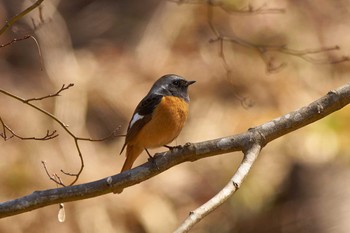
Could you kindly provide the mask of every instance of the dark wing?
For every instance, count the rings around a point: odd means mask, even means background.
[[[121,154],[130,140],[132,140],[147,122],[149,122],[152,118],[152,114],[157,105],[160,103],[163,96],[161,95],[153,94],[149,94],[151,95],[147,95],[144,99],[143,98],[136,108],[131,119],[129,123],[128,129],[126,137],[125,142],[120,153]],[[137,114],[142,117],[131,124],[135,116],[135,114]]]

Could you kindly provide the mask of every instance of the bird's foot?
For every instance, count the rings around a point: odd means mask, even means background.
[[[148,160],[151,164],[155,166],[158,171],[159,169],[159,168],[156,162],[156,161],[155,157],[150,154],[147,149],[145,149],[149,157]]]
[[[167,148],[171,151],[175,149],[181,149],[182,147],[182,145],[174,146],[162,145]]]

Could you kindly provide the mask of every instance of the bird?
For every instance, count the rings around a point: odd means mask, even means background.
[[[126,159],[122,168],[121,172],[131,169],[133,164],[139,155],[145,150],[151,159],[152,157],[147,149],[151,148],[155,148],[163,146],[172,149],[168,144],[174,140],[180,133],[184,125],[188,115],[190,98],[188,92],[188,87],[197,81],[188,81],[176,74],[166,74],[157,80],[153,85],[146,96],[140,101],[135,110],[129,123],[124,144],[120,153],[121,155],[126,147]]]

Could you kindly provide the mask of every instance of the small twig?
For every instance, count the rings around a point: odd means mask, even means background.
[[[27,8],[23,11],[16,15],[12,18],[10,20],[6,21],[5,25],[0,29],[0,35],[1,35],[5,32],[15,23],[20,19],[33,10],[39,6],[45,0],[38,0],[29,7]]]
[[[14,24],[20,19],[33,10],[38,7],[39,7],[39,17],[42,23],[44,22],[42,12],[42,7],[41,2],[42,4],[43,0],[38,0],[29,7],[6,22],[4,26],[0,29],[0,36],[4,33]],[[43,64],[42,55],[41,51],[40,46],[36,38],[32,35],[23,35],[25,36],[19,38],[15,38],[8,42],[4,44],[1,44],[0,47],[1,48],[14,44],[16,42],[25,40],[31,38],[35,42],[39,56],[41,70],[43,70]],[[38,29],[33,19],[32,20],[34,30]]]
[[[70,186],[76,183],[80,176],[83,170],[85,165],[84,162],[83,156],[81,151],[80,148],[77,137],[75,135],[71,136],[73,137],[78,154],[80,161],[80,167],[77,173],[73,173],[65,172],[65,171],[61,169],[61,172],[66,175],[69,176],[75,177],[74,180],[68,185]]]
[[[30,38],[33,40],[36,46],[38,53],[40,61],[41,70],[43,70],[43,66],[42,55],[41,51],[40,46],[37,40],[34,36],[30,35],[26,35],[20,38],[15,38],[8,42],[3,44],[0,44],[0,48],[2,48],[13,44],[20,41],[26,40]]]
[[[56,174],[50,175],[50,174],[46,165],[46,162],[45,161],[41,161],[42,164],[47,175],[50,179],[51,180],[56,183],[56,184],[61,186],[66,187],[66,186],[62,181],[60,177]]]
[[[310,56],[309,55],[322,53],[336,50],[340,50],[340,48],[337,44],[336,46],[327,47],[323,47],[314,49],[310,49],[298,50],[288,48],[285,46],[264,46],[264,52],[272,51],[276,51],[282,53],[283,53],[294,56],[299,57],[302,59],[311,63],[318,64],[331,64],[343,62],[349,60],[349,57],[345,56],[335,60],[323,59],[318,59]]]
[[[64,184],[60,177],[61,176],[58,176],[55,172],[55,179],[57,179],[61,185],[62,184],[64,187]]]
[[[37,140],[42,141],[49,140],[55,138],[59,135],[56,130],[53,130],[51,133],[48,129],[45,136],[41,137],[26,137],[20,136],[13,131],[7,124],[6,125],[0,116],[0,122],[2,125],[3,131],[4,132],[0,133],[0,137],[1,137],[6,141],[14,137],[23,140]],[[7,136],[6,130],[7,132],[8,130],[11,134],[11,136]]]
[[[68,128],[67,125],[57,118],[57,117],[43,109],[33,104],[29,101],[20,97],[10,93],[4,90],[0,89],[0,93],[2,93],[23,103],[28,105],[33,108],[41,112],[49,117],[55,121],[74,139],[75,143],[78,153],[81,162],[81,166],[78,173],[77,172],[76,177],[74,180],[70,185],[73,185],[78,179],[83,169],[84,165],[83,159],[79,146],[77,138]],[[66,86],[65,88],[61,88],[56,94],[58,93],[59,95],[61,89],[66,90],[67,88]],[[45,97],[48,98],[51,96],[49,95]]]
[[[317,54],[340,49],[340,47],[336,45],[336,46],[313,49],[298,50],[289,48],[285,45],[280,46],[280,45],[273,46],[256,44],[243,39],[237,36],[233,33],[229,36],[222,35],[216,28],[214,24],[214,7],[220,7],[228,13],[242,13],[251,15],[251,14],[274,13],[284,13],[285,9],[275,8],[267,8],[266,4],[258,8],[254,8],[252,5],[248,5],[248,7],[237,10],[231,8],[224,2],[208,0],[168,0],[168,1],[180,4],[207,4],[207,21],[210,29],[215,37],[209,40],[210,43],[219,42],[219,56],[223,62],[228,77],[229,77],[231,70],[227,61],[224,50],[224,42],[234,43],[241,46],[253,49],[258,52],[263,61],[266,65],[266,70],[268,73],[277,72],[284,68],[288,64],[284,63],[276,64],[271,57],[267,56],[267,53],[276,52],[298,57],[308,62],[315,64],[334,64],[349,61],[349,57],[345,56],[335,59],[321,59],[312,57],[309,55]]]
[[[68,84],[67,87],[64,83],[62,86],[56,93],[47,95],[45,96],[34,98],[25,99],[24,101],[25,103],[29,103],[31,101],[37,101],[49,98],[60,96],[60,94],[61,92],[66,90],[69,89],[69,88],[74,86],[74,84],[72,83]]]
[[[334,50],[340,50],[339,46],[326,47],[322,48],[312,49],[299,50],[287,48],[284,44],[283,46],[279,46],[261,45],[252,43],[242,39],[234,35],[230,37],[220,35],[215,38],[209,40],[210,43],[219,42],[220,44],[225,41],[236,44],[253,49],[258,52],[267,67],[267,72],[276,72],[283,68],[288,64],[282,63],[278,65],[273,65],[273,58],[270,58],[266,55],[270,52],[276,52],[293,56],[298,57],[308,62],[315,64],[334,64],[349,61],[350,58],[346,56],[343,56],[337,59],[332,60],[328,58],[323,59],[311,57],[311,55],[316,54],[322,53]],[[227,63],[225,56],[221,55],[220,57],[226,65]],[[214,35],[218,31],[213,31]],[[223,49],[220,54],[224,53]],[[220,46],[220,50],[224,47]]]
[[[67,125],[57,118],[57,117],[43,109],[37,106],[32,103],[33,101],[42,100],[48,98],[60,96],[61,92],[66,90],[75,85],[71,83],[67,85],[63,85],[56,93],[47,95],[42,97],[24,99],[15,95],[4,90],[0,89],[0,93],[2,93],[23,103],[28,105],[33,108],[41,112],[49,117],[55,121],[73,138],[78,154],[80,161],[80,167],[77,173],[72,173],[61,170],[62,173],[68,176],[73,176],[74,180],[68,185],[70,186],[76,183],[80,176],[84,168],[84,161],[82,153],[79,145],[79,141],[92,141],[90,142],[99,141],[103,141],[108,139],[112,137],[118,137],[126,135],[118,135],[116,132],[120,129],[120,125],[109,135],[101,139],[93,139],[89,138],[79,137],[69,130]],[[48,132],[46,138],[53,137],[56,136]],[[50,179],[53,177],[49,175]],[[58,183],[60,182],[58,178]]]
[[[20,38],[15,38],[8,42],[3,44],[0,44],[0,48],[2,48],[10,45],[14,43],[28,39],[32,37],[31,35],[26,35]]]
[[[234,9],[223,2],[213,2],[212,0],[208,0],[212,6],[220,7],[222,9],[226,12],[230,14],[240,14],[244,15],[263,14],[282,14],[286,12],[285,9],[281,8],[270,8],[266,7],[266,4],[265,4],[260,7],[255,8],[250,4],[246,7],[244,7],[240,9]]]
[[[119,131],[121,127],[120,125],[115,128],[117,129],[115,129],[108,135],[104,137],[99,139],[85,138],[81,137],[77,137],[78,140],[94,142],[98,142],[107,140],[114,137],[124,137],[127,135],[121,134],[117,134],[118,130]]]
[[[270,8],[266,7],[266,3],[260,7],[255,8],[250,4],[246,7],[244,7],[240,9],[235,9],[229,6],[224,2],[208,0],[168,0],[169,2],[173,2],[179,4],[207,4],[212,6],[221,8],[221,9],[230,14],[241,14],[245,15],[262,14],[278,14],[285,13],[285,9],[281,8]]]

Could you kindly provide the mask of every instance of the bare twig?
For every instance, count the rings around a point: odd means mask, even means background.
[[[4,33],[15,23],[20,19],[33,10],[38,7],[39,11],[39,17],[41,21],[42,25],[44,22],[42,14],[42,7],[41,2],[42,4],[43,0],[38,0],[29,7],[6,22],[4,26],[0,29],[0,36]],[[16,42],[22,41],[31,38],[35,43],[36,47],[38,51],[40,63],[41,70],[43,70],[43,66],[42,55],[39,43],[36,38],[32,35],[24,35],[24,36],[17,38],[15,38],[8,42],[3,44],[0,44],[0,48],[2,48],[13,44]],[[37,29],[37,25],[35,23],[33,19],[32,18],[33,27],[35,31]]]
[[[25,103],[27,103],[33,101],[37,101],[49,98],[61,96],[60,95],[61,92],[66,90],[69,89],[69,88],[75,86],[73,85],[75,84],[71,83],[67,85],[63,84],[62,86],[56,93],[47,95],[45,96],[35,98],[31,98],[25,99]]]
[[[8,42],[3,44],[0,44],[0,48],[2,48],[10,45],[17,42],[28,39],[32,36],[30,35],[26,35],[20,38],[15,38]]]
[[[228,4],[224,1],[202,0],[168,0],[169,2],[173,2],[179,4],[207,4],[212,6],[221,8],[221,9],[230,14],[241,14],[245,15],[260,14],[278,14],[285,13],[285,9],[281,8],[268,8],[265,4],[259,7],[255,7],[250,4],[249,4],[245,7],[238,9],[234,8]]]
[[[275,72],[286,66],[286,64],[282,63],[276,66],[273,65],[273,59],[266,55],[272,52],[276,52],[293,56],[298,57],[308,62],[315,64],[332,64],[345,62],[350,60],[350,58],[346,56],[342,56],[336,59],[332,59],[326,58],[325,59],[312,57],[311,55],[316,54],[322,53],[333,50],[339,50],[340,48],[339,46],[327,47],[315,49],[297,50],[291,49],[284,45],[280,46],[260,45],[249,42],[238,37],[234,35],[229,36],[231,37],[224,36],[219,34],[217,37],[209,40],[210,43],[219,42],[220,44],[220,54],[225,52],[222,50],[223,46],[221,44],[226,41],[227,42],[234,43],[239,45],[245,47],[253,49],[258,52],[262,59],[265,63],[267,67],[267,72]],[[221,57],[226,67],[227,67],[227,62],[225,56],[221,54],[220,58]],[[231,70],[226,68],[228,73]],[[218,31],[213,31],[214,35]]]
[[[308,62],[315,64],[333,64],[345,62],[350,60],[350,58],[346,56],[341,56],[337,58],[319,58],[311,56],[312,55],[323,53],[334,50],[338,50],[340,49],[338,45],[334,46],[314,49],[310,49],[298,50],[289,48],[285,45],[277,45],[273,46],[253,43],[241,38],[233,33],[229,36],[224,35],[218,31],[214,24],[214,7],[218,7],[229,13],[241,13],[249,15],[256,14],[284,13],[286,9],[278,8],[267,8],[266,4],[260,7],[255,8],[250,5],[244,8],[236,10],[231,7],[226,2],[209,0],[168,0],[168,1],[180,4],[207,4],[207,21],[210,29],[215,36],[215,37],[209,40],[210,43],[219,42],[219,56],[222,60],[228,77],[230,74],[231,70],[226,58],[224,51],[224,43],[227,42],[232,43],[255,50],[259,54],[266,66],[266,71],[269,73],[278,72],[288,64],[283,62],[277,63],[273,60],[275,58],[267,55],[275,52],[298,57]]]
[[[32,102],[35,101],[59,96],[61,92],[68,89],[75,84],[70,84],[68,85],[63,85],[56,93],[47,95],[42,97],[24,99],[11,93],[4,90],[0,89],[0,93],[2,93],[23,103],[28,105],[33,108],[41,112],[55,121],[73,138],[80,162],[80,167],[78,172],[74,173],[66,172],[63,170],[60,171],[65,175],[74,177],[73,181],[69,185],[75,184],[79,178],[84,168],[84,161],[82,153],[79,145],[79,141],[85,140],[86,141],[102,141],[112,137],[124,136],[126,135],[117,135],[116,133],[120,127],[114,130],[111,134],[106,137],[102,139],[94,139],[88,138],[78,137],[69,129],[67,125],[57,118],[57,117],[43,109],[33,104]],[[51,137],[55,137],[56,130],[54,134],[47,132],[47,138]],[[58,178],[59,182],[54,182],[60,185],[63,185],[63,182]],[[8,128],[11,133],[15,136],[14,132],[12,132],[10,128]],[[6,138],[5,132],[2,136]],[[3,129],[5,126],[7,125],[3,124]],[[53,177],[49,175],[50,179]],[[49,172],[46,173],[49,174]]]
[[[0,48],[2,48],[13,44],[20,41],[26,40],[30,38],[33,40],[36,46],[38,53],[40,61],[41,69],[42,70],[43,70],[43,66],[42,55],[39,43],[35,37],[31,35],[26,35],[24,36],[19,38],[15,38],[8,42],[3,44],[0,44]]]
[[[47,175],[50,179],[51,180],[57,184],[57,185],[65,187],[65,186],[60,177],[56,174],[50,175],[50,174],[46,165],[46,162],[45,161],[41,161],[44,169]]]
[[[13,131],[7,124],[6,125],[0,116],[0,123],[2,126],[2,132],[0,133],[0,137],[1,137],[6,141],[14,137],[23,140],[38,140],[40,141],[49,140],[57,137],[58,135],[56,130],[53,130],[51,133],[48,129],[45,136],[41,137],[26,137],[20,136]],[[8,130],[11,134],[11,136],[7,136],[7,132]]]
[[[260,149],[267,145],[271,141],[314,122],[342,108],[350,103],[350,83],[335,90],[331,91],[326,95],[304,107],[272,120],[249,130],[243,133],[227,137],[196,143],[188,143],[181,148],[161,153],[155,155],[153,162],[148,162],[125,172],[92,182],[83,184],[41,191],[36,191],[26,196],[0,204],[0,218],[19,214],[50,205],[85,199],[94,197],[124,189],[130,186],[137,184],[157,175],[178,164],[189,161],[194,161],[208,157],[235,151],[244,151],[246,156],[241,169],[233,178],[232,184],[240,184],[240,181],[245,177],[246,169],[249,169]],[[228,189],[234,192],[234,186]]]
[[[77,147],[78,154],[81,162],[81,166],[78,173],[77,173],[75,178],[71,183],[70,185],[73,185],[78,179],[84,167],[84,164],[82,155],[80,151],[79,145],[75,136],[68,128],[67,125],[57,118],[57,117],[43,109],[22,98],[8,92],[4,90],[0,89],[0,92],[17,100],[23,103],[28,105],[33,108],[41,112],[49,117],[55,121],[74,139],[76,147]]]
[[[97,139],[87,138],[78,137],[77,136],[78,140],[94,142],[98,142],[107,140],[114,137],[125,137],[126,135],[121,134],[117,134],[118,130],[119,131],[121,127],[120,125],[118,126],[108,135],[102,138]]]
[[[273,71],[274,69],[269,63],[273,60],[264,55],[269,52],[277,52],[293,56],[298,57],[308,62],[315,64],[334,64],[343,62],[348,61],[350,60],[350,58],[346,56],[343,56],[333,60],[326,58],[327,59],[316,58],[311,56],[311,55],[323,53],[336,50],[340,50],[340,47],[336,45],[337,46],[327,47],[323,47],[315,49],[309,49],[299,50],[291,49],[285,46],[268,46],[258,45],[258,47],[257,48],[262,58],[267,65],[268,69]],[[278,69],[282,66],[283,66],[287,65],[283,63],[276,68]],[[252,47],[256,46],[251,44],[251,48]]]
[[[1,35],[5,32],[15,23],[20,19],[33,10],[39,6],[45,0],[37,0],[37,1],[23,11],[16,15],[12,18],[10,20],[6,21],[5,25],[0,29],[0,35]]]

